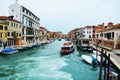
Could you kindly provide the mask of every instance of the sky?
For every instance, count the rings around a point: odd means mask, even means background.
[[[65,34],[66,34],[70,31],[76,28],[84,27],[88,25],[90,25],[91,26],[100,24],[105,23],[106,26],[108,22],[113,22],[115,24],[120,23],[120,0],[18,0],[18,3],[23,6],[30,10],[31,11],[37,16],[40,18],[40,25],[46,28],[47,30],[52,31],[60,31]],[[9,12],[8,7],[16,1],[17,0],[0,0],[1,5],[0,6],[0,16],[4,15],[7,16],[9,15]]]

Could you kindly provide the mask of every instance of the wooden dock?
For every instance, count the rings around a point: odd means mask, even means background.
[[[111,55],[110,59],[119,70],[120,70],[120,52],[117,52],[117,54],[114,50],[113,52],[108,52],[107,56],[109,53]]]
[[[97,48],[95,44],[90,44],[90,46],[96,50],[100,51],[101,52],[102,47],[104,50],[103,54],[104,52],[105,54],[105,50],[106,52],[107,57],[109,53],[110,55],[110,59],[113,64],[120,70],[120,50],[114,50],[100,46]]]

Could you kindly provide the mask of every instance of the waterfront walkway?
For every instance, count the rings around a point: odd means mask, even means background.
[[[35,43],[30,43],[26,45],[19,45],[7,46],[5,47],[8,47],[16,49],[28,47],[32,47]],[[51,41],[47,40],[44,40],[40,41],[41,46],[43,44],[50,43],[52,40]],[[0,47],[0,53],[1,51],[2,50],[5,48],[1,47]]]
[[[104,54],[106,50],[106,53],[107,57],[109,53],[110,55],[110,59],[115,66],[120,70],[120,50],[119,49],[117,50],[118,49],[114,50],[100,46],[97,48],[95,44],[90,44],[90,46],[97,50],[101,52],[102,47],[104,49],[104,53],[103,51]]]

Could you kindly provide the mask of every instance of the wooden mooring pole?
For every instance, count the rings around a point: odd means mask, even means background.
[[[104,65],[104,80],[106,80],[106,65],[107,67],[106,62],[106,58],[107,60],[106,54],[106,50],[105,53],[104,58],[105,56]]]
[[[101,58],[100,67],[99,80],[102,80],[102,73],[103,61],[103,57],[104,53],[103,52],[103,48],[101,51]]]
[[[107,80],[109,80],[109,76],[110,64],[110,54],[108,54],[108,65],[107,76]]]

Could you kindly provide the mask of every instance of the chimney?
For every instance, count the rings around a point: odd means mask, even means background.
[[[8,19],[13,20],[13,17],[15,16],[8,16]]]
[[[113,27],[113,23],[111,22],[109,22],[108,25],[109,28],[112,28]]]
[[[105,25],[104,27],[105,23],[102,23],[101,25],[104,30],[105,27]]]

